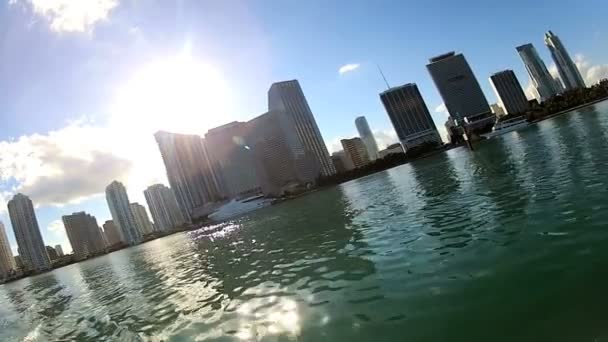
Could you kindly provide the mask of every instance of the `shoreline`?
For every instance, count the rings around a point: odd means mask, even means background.
[[[594,105],[601,102],[608,101],[608,97],[596,100],[583,104],[552,114],[551,114],[539,119],[531,121],[531,124],[535,124],[558,116],[566,114],[570,112],[590,106]]]

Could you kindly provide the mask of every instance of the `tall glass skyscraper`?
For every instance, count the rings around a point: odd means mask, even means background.
[[[302,152],[307,155],[305,159],[309,161],[306,166],[306,173],[312,173],[313,179],[320,174],[325,176],[334,175],[336,171],[330,159],[328,151],[314,117],[298,81],[296,80],[273,83],[268,92],[268,103],[269,111],[276,113],[280,121],[282,127],[286,132],[295,131],[295,136],[288,134],[287,140],[291,149],[296,153]]]
[[[44,244],[35,213],[32,201],[26,196],[22,194],[16,194],[8,203],[9,214],[18,246],[20,256],[26,271],[39,271],[51,269],[51,263]]]
[[[189,221],[193,219],[205,216],[209,213],[208,206],[221,198],[219,179],[211,163],[204,139],[197,135],[176,134],[161,131],[154,134],[165,165],[169,182],[184,216]]]
[[[462,54],[455,54],[455,52],[450,52],[430,59],[427,68],[443,100],[448,111],[453,118],[460,122],[466,118],[468,122],[473,122],[487,119],[491,112],[488,102],[473,72],[465,58]]]
[[[566,90],[571,90],[585,87],[585,83],[576,65],[571,58],[559,37],[549,30],[545,35],[545,42],[551,53],[553,59],[557,67],[558,72]]]
[[[392,88],[380,94],[381,100],[387,112],[401,143],[406,151],[410,148],[415,147],[424,143],[430,143],[441,144],[441,139],[434,122],[416,84],[411,83],[401,86]]]
[[[123,184],[117,181],[114,181],[106,187],[106,198],[114,224],[116,225],[121,236],[122,241],[130,245],[134,245],[141,242],[142,235],[137,227],[136,222],[130,207],[130,204],[126,189]]]
[[[524,113],[529,107],[527,99],[523,90],[515,74],[512,70],[505,70],[494,74],[490,78],[490,82],[495,92],[501,107],[505,110],[506,114]]]
[[[536,94],[541,102],[545,101],[550,98],[558,94],[559,91],[556,88],[555,82],[553,78],[550,74],[545,64],[538,54],[538,52],[532,44],[525,44],[516,48],[519,54],[522,59],[528,73],[535,88]]]
[[[366,147],[368,154],[370,160],[377,160],[379,151],[376,141],[368,123],[364,116],[360,116],[355,119],[355,124],[358,131],[359,135]]]

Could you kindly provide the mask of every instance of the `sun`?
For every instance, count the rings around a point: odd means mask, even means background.
[[[161,59],[145,65],[135,71],[131,79],[118,89],[112,111],[111,124],[130,130],[137,130],[141,132],[152,133],[159,130],[164,130],[179,133],[193,133],[202,134],[208,129],[222,122],[228,114],[230,102],[228,88],[221,74],[213,67],[184,54],[176,57]]]

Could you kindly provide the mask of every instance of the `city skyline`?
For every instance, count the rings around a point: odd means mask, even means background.
[[[348,54],[338,54],[335,58],[321,54],[313,59],[313,67],[303,67],[305,58],[293,58],[303,53],[300,48],[313,48],[309,38],[302,42],[302,47],[293,49],[280,49],[273,54],[271,62],[278,65],[275,73],[246,81],[247,87],[233,89],[235,98],[246,98],[251,102],[234,110],[240,113],[235,117],[227,116],[228,120],[201,125],[199,134],[204,134],[205,130],[226,122],[251,118],[253,113],[262,113],[266,105],[265,93],[268,85],[277,80],[298,78],[301,82],[329,149],[334,151],[333,144],[341,138],[356,135],[356,128],[351,124],[340,125],[336,122],[351,122],[355,115],[365,115],[376,134],[380,145],[395,141],[393,132],[388,140],[385,133],[393,130],[376,94],[384,87],[375,67],[376,63],[381,65],[391,85],[412,82],[417,83],[439,130],[442,131],[445,117],[435,111],[440,104],[439,97],[426,72],[422,66],[429,57],[450,49],[458,50],[466,55],[489,101],[494,102],[487,77],[498,70],[512,68],[522,83],[522,87],[527,88],[527,77],[518,56],[512,49],[516,45],[531,42],[536,46],[550,70],[552,65],[549,51],[543,46],[543,33],[552,27],[567,46],[574,60],[577,54],[584,53],[589,61],[599,63],[607,59],[605,53],[592,46],[591,42],[600,42],[595,35],[601,28],[600,22],[586,17],[584,25],[564,24],[559,21],[560,15],[552,9],[542,8],[543,13],[551,14],[532,24],[522,20],[521,29],[508,34],[498,28],[493,28],[479,37],[477,47],[471,43],[471,28],[454,26],[453,30],[442,35],[435,27],[430,27],[428,34],[439,38],[431,44],[419,43],[418,39],[424,41],[423,35],[407,46],[405,53],[392,53],[381,47],[386,41],[380,41],[376,44],[368,39],[358,42],[359,49]],[[106,150],[87,149],[94,141],[103,141],[108,131],[101,130],[87,117],[78,123],[79,118],[90,115],[91,111],[84,107],[68,103],[59,110],[53,103],[48,103],[43,110],[25,110],[16,105],[2,112],[8,116],[8,122],[4,122],[7,129],[2,139],[12,146],[23,148],[29,141],[23,141],[18,145],[13,145],[8,138],[37,133],[42,134],[41,143],[54,142],[57,135],[60,142],[78,135],[85,142],[79,147],[66,150],[73,155],[81,152],[88,157],[79,160],[88,160],[95,156],[103,165],[112,166],[107,173],[113,178],[97,180],[104,185],[115,179],[123,181],[129,187],[129,195],[134,196],[133,201],[143,202],[142,190],[150,184],[159,183],[167,184],[154,142],[150,143],[151,138],[139,139],[145,135],[137,133],[131,144],[123,149],[111,145],[112,154]],[[39,173],[33,173],[26,184],[23,179],[11,179],[13,173],[9,170],[2,193],[5,199],[9,198],[15,188],[31,196],[36,204],[42,232],[46,241],[53,245],[67,241],[56,233],[56,222],[62,215],[81,210],[93,213],[102,222],[110,216],[102,198],[103,186],[85,187],[82,182],[73,183],[78,192],[66,191],[60,195],[55,181],[46,185],[47,192],[42,194],[39,174],[44,174],[44,169]],[[57,40],[60,47],[65,48],[72,36],[80,44],[101,43],[97,37],[101,37],[119,21],[125,19],[120,12],[114,11],[108,16],[108,20],[83,33],[77,32],[60,33],[47,27],[48,23],[44,20],[37,21],[33,29],[26,34],[30,37],[42,35],[52,41]],[[228,81],[234,86],[239,75],[239,67],[229,71],[234,59],[227,59],[224,65],[214,65],[230,74]],[[202,37],[193,31],[192,54],[197,58],[206,57],[201,54]],[[140,22],[138,29],[131,30],[131,34],[150,38],[150,27]],[[179,54],[183,49],[184,39],[177,39],[166,54]],[[373,18],[380,18],[379,9],[366,8],[365,12]],[[139,155],[146,156],[146,161],[152,160],[152,164],[140,163],[140,159],[128,159]],[[525,15],[540,15],[539,8],[533,7]],[[357,8],[347,10],[347,17],[357,17]],[[119,66],[128,79],[131,72],[123,65]],[[310,6],[304,5],[302,16],[311,11]],[[66,54],[46,49],[47,54],[64,55]],[[66,171],[65,179],[74,179],[75,175]],[[182,128],[166,127],[166,129],[180,133]],[[23,79],[17,78],[14,82],[17,90]],[[61,165],[63,159],[58,159],[57,164],[50,165],[55,169]],[[45,89],[46,80],[42,78],[39,89]],[[9,226],[5,210],[1,219]],[[145,179],[134,176],[143,174],[155,179]],[[2,9],[14,14],[14,6]],[[81,37],[91,37],[89,42],[80,42]],[[14,237],[9,233],[10,244],[15,246]],[[105,123],[104,117],[96,117],[97,122]],[[423,19],[427,15],[422,9],[418,9]],[[383,34],[389,32],[388,27],[381,27]],[[107,97],[103,93],[97,96],[105,101]],[[573,18],[582,13],[567,13]],[[335,93],[335,88],[345,88],[339,93]],[[348,65],[342,74],[337,70]],[[90,63],[93,67],[104,68],[98,64]],[[582,5],[576,9],[582,11],[587,5]],[[91,85],[78,83],[84,89]],[[408,63],[403,63],[403,56],[408,57]],[[59,96],[59,102],[66,102],[64,97]],[[394,43],[391,48],[405,49],[406,47],[396,47]],[[492,49],[487,47],[489,43],[495,43]],[[48,131],[57,131],[54,135],[48,135]],[[587,35],[582,34],[583,29],[591,33]],[[112,134],[119,142],[121,136]],[[154,170],[154,174],[145,174],[149,170]],[[436,16],[438,11],[427,11]],[[79,96],[83,99],[90,99],[90,96]],[[390,30],[396,32],[408,32],[404,30]],[[72,128],[65,130],[70,122]],[[92,171],[79,172],[86,175]],[[146,122],[139,122],[146,128]],[[216,116],[222,117],[224,111]],[[63,150],[65,145],[57,147]],[[131,62],[136,57],[131,55]],[[365,54],[362,49],[370,52]],[[115,167],[118,163],[122,168]],[[147,138],[150,132],[145,132]],[[92,165],[90,170],[96,170]],[[480,14],[473,12],[469,15]],[[25,11],[21,15],[29,14]],[[322,17],[321,22],[326,23]]]

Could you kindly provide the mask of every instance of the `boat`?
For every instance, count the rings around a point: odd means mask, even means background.
[[[272,199],[267,198],[263,196],[255,196],[239,200],[234,199],[220,207],[207,217],[213,221],[218,222],[228,220],[268,206],[272,204]]]
[[[530,125],[524,116],[514,118],[498,122],[490,133],[482,134],[481,136],[488,139],[497,136],[501,135],[524,128]]]

